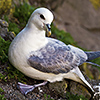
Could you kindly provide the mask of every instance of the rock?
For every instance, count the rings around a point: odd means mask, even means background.
[[[72,94],[77,95],[81,95],[88,99],[92,98],[91,97],[91,95],[87,89],[82,85],[78,83],[71,80],[64,80],[60,82],[50,83],[49,85],[49,89],[58,95],[64,98],[68,97],[66,95],[66,93],[67,91],[71,93]]]
[[[0,18],[0,25],[2,28],[6,27],[4,28],[8,27],[8,23],[4,20],[1,20]]]
[[[68,87],[69,82],[67,80],[67,82],[64,80],[60,82],[50,83],[49,84],[49,89],[55,93],[56,94],[63,97],[64,98],[66,98],[66,90]]]
[[[98,80],[99,78],[100,80],[100,75],[99,71],[97,67],[93,67],[92,65],[88,65],[88,67],[87,65],[85,69],[83,65],[83,70],[86,74],[86,75],[92,79]],[[81,71],[82,71],[82,70],[81,69]]]
[[[97,9],[97,10],[93,7],[92,3],[88,0],[65,0],[63,4],[58,7],[55,11],[56,15],[55,18],[55,23],[58,23],[56,25],[60,28],[58,29],[62,29],[64,28],[58,26],[62,26],[66,27],[66,31],[69,32],[78,44],[80,46],[89,50],[100,50],[100,42],[97,41],[100,41],[100,33],[99,35],[100,31],[100,9]],[[59,21],[60,24],[58,24]]]
[[[15,33],[13,32],[8,31],[8,23],[4,20],[0,19],[0,35],[3,39],[12,41],[14,39],[15,35]]]
[[[90,99],[91,97],[91,95],[87,89],[82,85],[76,82],[72,81],[71,81],[69,85],[70,89],[70,93],[74,94],[74,95],[78,94],[76,95],[83,95],[85,98]]]
[[[29,0],[29,2],[32,6],[33,5],[40,7],[41,6],[46,7],[53,10],[57,9],[62,3],[63,5],[64,0]]]

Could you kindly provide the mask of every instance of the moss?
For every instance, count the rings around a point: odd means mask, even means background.
[[[7,81],[13,79],[15,79],[21,82],[25,83],[26,80],[25,75],[18,70],[10,64],[9,65],[5,70],[5,72],[7,72],[6,78],[7,76]]]
[[[88,100],[88,99],[81,95],[80,96],[71,94],[72,93],[68,92],[66,94],[66,100]],[[45,100],[55,100],[53,99],[52,98],[50,95],[45,94],[44,95]],[[65,99],[64,98],[64,100],[65,100]]]
[[[53,99],[52,99],[50,95],[44,94],[44,96],[45,100],[55,100]]]
[[[90,0],[90,1],[93,5],[95,9],[96,9],[100,8],[100,0]]]
[[[1,72],[0,74],[0,81],[2,81],[2,80],[6,82],[7,82],[6,77],[6,75],[3,75]]]
[[[5,20],[9,23],[8,27],[8,31],[9,30],[15,33],[16,34],[18,34],[20,30],[20,26],[16,23],[15,22],[14,20],[9,20],[9,17],[6,15],[4,15],[4,20]]]
[[[67,92],[66,94],[67,100],[88,100],[88,99],[81,95],[80,96],[71,94],[72,93]]]
[[[70,34],[62,30],[60,30],[53,25],[51,27],[52,32],[52,36],[58,39],[67,44],[76,45],[75,41],[74,40]]]
[[[92,73],[87,67],[87,63],[84,63],[83,66],[83,68],[86,74],[90,79],[94,79],[94,77]]]
[[[98,58],[97,58],[91,61],[92,62],[96,63],[96,64],[100,65],[100,57]],[[100,71],[100,67],[96,66],[94,66],[92,67],[97,67]]]
[[[11,65],[9,62],[9,60],[8,60],[8,49],[11,42],[10,41],[5,41],[4,39],[1,38],[0,36],[0,46],[1,48],[0,48],[0,63],[1,65],[5,66],[6,63],[6,68],[4,69],[4,72],[5,72],[4,74],[0,73],[0,81],[2,81],[2,80],[4,81],[7,82],[8,80],[10,80],[10,79],[17,79],[17,80],[22,82],[26,80],[25,76]],[[5,74],[5,73],[7,73]]]
[[[17,35],[19,32],[19,31],[23,29],[23,26],[24,28],[30,16],[35,9],[35,8],[31,6],[25,2],[23,4],[19,3],[21,4],[17,6],[15,4],[15,11],[13,13],[13,19],[10,19],[9,21],[9,17],[6,15],[4,15],[4,20],[6,20],[9,24],[8,30],[9,28],[10,31],[14,31]]]
[[[8,50],[10,43],[10,41],[6,41],[0,37],[0,63],[3,64],[7,63],[8,61]]]
[[[15,7],[15,12],[13,14],[14,17],[19,21],[20,25],[20,26],[24,27],[26,24],[30,16],[35,9],[35,8],[26,3],[22,3],[24,4],[20,4],[20,5]]]
[[[10,31],[15,32],[13,33],[18,34],[20,30],[19,26],[17,26],[19,25],[13,22],[9,22],[9,27],[8,27]]]
[[[2,93],[5,91],[1,88],[0,88],[0,100],[6,100],[6,97],[5,99],[4,95],[1,94]]]
[[[0,100],[6,100],[6,98],[4,97],[5,96],[0,94]]]

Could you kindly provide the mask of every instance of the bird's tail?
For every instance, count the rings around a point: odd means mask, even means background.
[[[94,51],[90,52],[85,52],[88,57],[87,61],[93,60],[94,59],[100,57],[100,51]]]
[[[94,65],[100,67],[100,65],[99,65],[95,63],[89,61],[92,60],[96,58],[100,57],[100,51],[93,51],[91,52],[84,52],[87,54],[88,60],[87,58],[86,63],[88,63],[92,65]]]
[[[86,61],[86,63],[96,66],[100,67],[100,65],[99,65],[95,63]]]

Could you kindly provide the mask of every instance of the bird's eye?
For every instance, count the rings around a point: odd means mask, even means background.
[[[41,19],[45,20],[45,18],[41,13],[40,18],[43,18]]]

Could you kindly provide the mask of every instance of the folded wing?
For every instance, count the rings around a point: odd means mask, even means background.
[[[62,73],[66,73],[68,72],[79,65],[80,63],[80,57],[73,53],[68,46],[67,46],[63,43],[57,40],[48,38],[48,42],[49,41],[46,46],[42,48],[39,50],[32,52],[32,54],[28,60],[28,62],[31,66],[40,71],[47,73],[52,73],[57,74]]]

